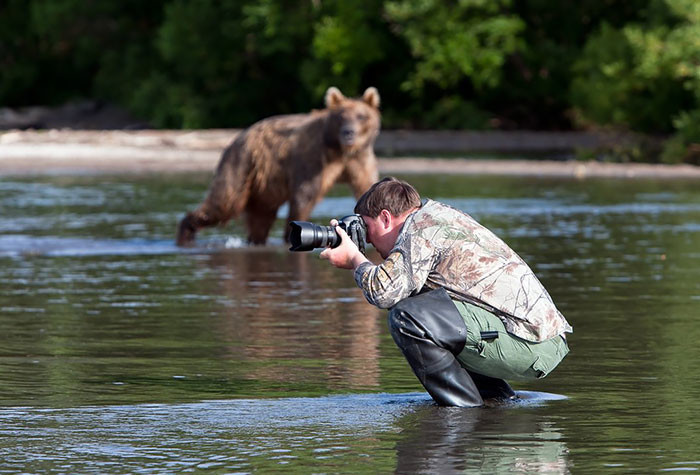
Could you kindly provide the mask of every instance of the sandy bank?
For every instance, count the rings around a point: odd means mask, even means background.
[[[12,131],[0,133],[0,175],[66,174],[213,171],[225,147],[239,131],[235,130],[168,131],[54,131]],[[418,158],[409,154],[411,149],[421,146],[428,151],[439,147],[453,155],[459,150],[469,150],[470,157],[481,152],[506,152],[516,156],[519,150],[522,154],[570,151],[577,147],[594,147],[611,138],[588,134],[560,133],[487,133],[471,132],[459,133],[441,132],[413,133],[391,131],[382,133],[377,143],[380,171],[385,174],[400,173],[433,173],[568,177],[591,177],[700,178],[700,167],[687,165],[619,164],[565,160],[479,159],[468,158]]]

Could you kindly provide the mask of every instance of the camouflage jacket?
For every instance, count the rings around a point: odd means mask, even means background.
[[[453,299],[469,302],[498,315],[503,321],[508,332],[528,341],[539,342],[573,330],[565,318],[556,308],[549,294],[526,263],[498,237],[467,214],[442,203],[426,200],[421,208],[408,216],[388,258],[379,265],[364,263],[355,270],[355,280],[370,303],[381,308],[390,308],[403,299],[425,290],[444,287]]]

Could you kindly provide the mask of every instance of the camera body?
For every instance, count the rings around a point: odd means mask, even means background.
[[[329,247],[334,248],[340,245],[341,239],[334,226],[320,226],[309,222],[299,221],[292,221],[290,224],[290,230],[289,239],[291,246],[289,251],[310,251],[317,248],[322,248]],[[356,214],[351,214],[338,220],[338,226],[342,228],[356,245],[360,251],[364,254],[367,234],[366,226],[360,215]]]

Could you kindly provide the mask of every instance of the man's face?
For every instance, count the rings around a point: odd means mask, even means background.
[[[382,257],[382,258],[386,259],[393,248],[396,240],[391,223],[383,214],[381,214],[374,218],[364,215],[361,216],[365,223],[367,228],[367,239],[368,243],[372,244]]]

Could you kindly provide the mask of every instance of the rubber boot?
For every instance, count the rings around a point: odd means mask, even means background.
[[[517,395],[510,385],[504,380],[487,376],[467,370],[478,389],[482,399],[496,399],[509,400],[516,399]]]
[[[421,383],[438,405],[448,406],[471,407],[483,405],[483,400],[478,389],[468,372],[459,363],[455,357],[463,348],[466,342],[466,327],[461,315],[443,288],[405,299],[390,310],[389,317],[389,328],[393,338]]]

